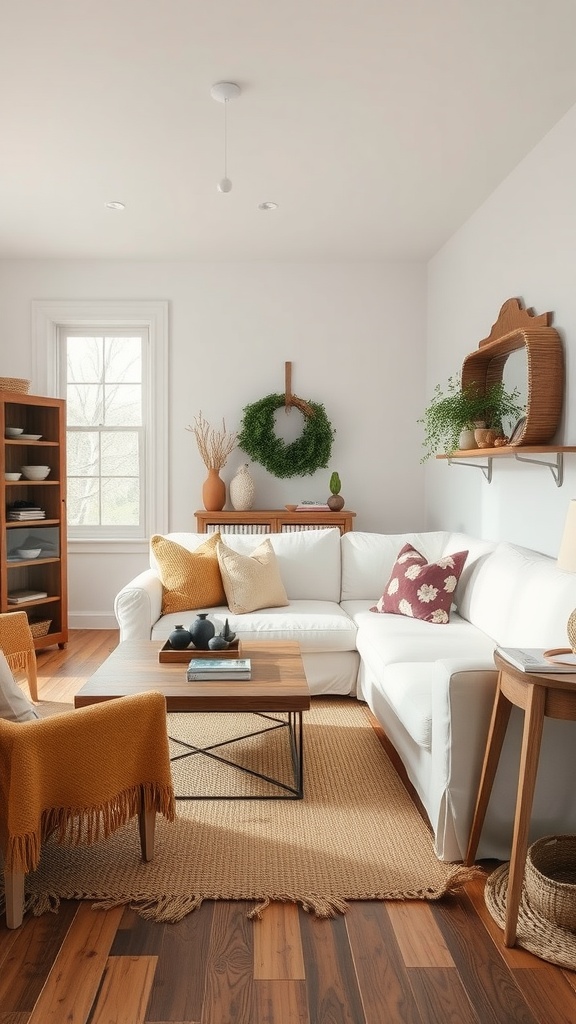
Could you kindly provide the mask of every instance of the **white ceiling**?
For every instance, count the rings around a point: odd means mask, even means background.
[[[576,101],[576,2],[572,0],[0,0],[0,257],[255,260],[427,259]],[[216,184],[223,175],[224,107],[210,98],[210,86],[221,79],[239,83],[243,95],[228,105],[228,172],[234,186],[230,194],[217,193]],[[256,208],[264,199],[278,202],[278,210],[264,214]],[[123,200],[126,210],[117,214],[104,208],[108,200]]]

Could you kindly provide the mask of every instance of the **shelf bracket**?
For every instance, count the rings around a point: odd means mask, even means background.
[[[490,483],[492,479],[492,458],[487,456],[487,463],[481,463],[476,461],[471,462],[449,457],[448,460],[448,465],[455,465],[466,466],[482,470],[484,476],[488,483]]]
[[[517,461],[543,466],[549,468],[556,483],[556,487],[561,487],[563,483],[563,452],[557,452],[555,462],[551,462],[543,460],[535,459],[515,453],[514,456]]]

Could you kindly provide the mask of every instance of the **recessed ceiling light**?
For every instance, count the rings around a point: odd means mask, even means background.
[[[115,210],[125,210],[125,203],[118,201],[105,202],[106,209]]]
[[[270,201],[266,201],[258,204],[258,209],[265,211],[274,210],[278,208],[278,204],[274,202]]]

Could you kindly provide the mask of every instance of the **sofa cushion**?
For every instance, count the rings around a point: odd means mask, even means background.
[[[463,575],[467,577],[458,602],[459,612],[485,632],[490,634],[498,645],[516,647],[567,647],[566,625],[569,615],[576,606],[576,574],[559,570],[555,559],[528,549],[501,542],[492,551],[477,559],[468,576],[468,564]]]
[[[381,598],[370,610],[374,612],[398,614],[438,624],[445,624],[449,622],[450,609],[458,580],[466,559],[468,552],[462,551],[447,555],[435,562],[428,562],[426,558],[408,542],[401,548]]]
[[[291,601],[289,605],[258,610],[240,615],[233,614],[225,607],[209,609],[210,618],[221,630],[227,617],[230,628],[243,641],[291,640],[299,642],[302,652],[326,653],[341,652],[355,652],[357,626],[336,602],[309,601]],[[194,618],[192,613],[189,620],[180,613],[158,619],[152,629],[152,639],[165,641],[175,625],[182,622],[186,626]]]
[[[426,556],[428,561],[434,561],[443,556],[447,550],[457,550],[467,545],[461,544],[457,547],[447,547],[451,535],[444,531],[424,533],[384,534],[351,531],[341,536],[342,575],[341,600],[370,600],[373,605],[381,595],[384,583],[389,577],[400,549],[405,543],[409,542]]]
[[[163,585],[162,614],[208,607],[225,603],[225,595],[216,551],[221,535],[215,533],[192,552],[167,536],[155,535],[151,538],[151,550]]]
[[[314,600],[338,602],[340,598],[341,576],[341,563],[340,530],[335,528],[290,530],[268,536],[277,558],[281,576],[289,600]],[[242,554],[249,555],[262,541],[262,534],[235,534],[226,532],[223,536],[227,545]],[[196,550],[198,546],[206,541],[206,534],[186,532],[168,533],[168,538],[178,543],[190,551]],[[381,591],[377,586],[370,594],[375,600]],[[151,568],[158,569],[151,552]],[[360,596],[367,595],[365,590]]]
[[[24,722],[40,718],[34,706],[27,698],[14,678],[4,654],[0,650],[0,718],[6,719],[13,722]]]
[[[217,545],[217,555],[225,593],[230,611],[236,614],[248,613],[259,609],[284,606],[289,603],[281,577],[275,553],[269,539],[265,539],[249,556],[242,555],[221,541]]]

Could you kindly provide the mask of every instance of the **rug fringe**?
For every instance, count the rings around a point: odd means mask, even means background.
[[[90,901],[93,910],[108,910],[120,906],[127,906],[145,919],[165,923],[176,923],[200,907],[205,899],[225,899],[225,896],[203,895],[164,895],[152,898],[140,898],[128,895],[118,895],[96,900],[90,894],[77,892],[67,898]],[[350,904],[355,900],[313,893],[273,893],[255,898],[255,905],[246,913],[249,920],[260,920],[272,902],[292,903],[300,905],[307,912],[320,919],[327,919],[346,914]],[[484,874],[480,868],[457,865],[447,878],[444,886],[424,889],[396,891],[374,891],[361,898],[383,901],[437,900],[460,889],[468,882]],[[60,897],[52,892],[26,894],[25,909],[37,917],[48,912],[57,913],[61,902]],[[4,901],[0,892],[0,911]]]

